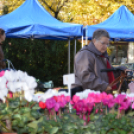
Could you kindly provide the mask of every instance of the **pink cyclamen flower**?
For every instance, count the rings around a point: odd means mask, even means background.
[[[107,99],[113,99],[114,98],[112,94],[108,94],[107,97]]]
[[[77,114],[78,114],[82,113],[83,107],[83,102],[84,101],[80,100],[76,103],[75,103],[73,107],[75,108],[73,109],[76,109]]]
[[[94,96],[89,96],[84,100],[89,103],[94,103],[96,101],[95,98],[95,93]]]
[[[105,98],[105,99],[102,100],[103,105],[107,106],[109,102],[109,100]]]
[[[106,99],[107,97],[107,96],[106,92],[103,92],[100,94],[101,100],[103,99]]]
[[[9,98],[13,98],[13,94],[10,90],[9,93]]]
[[[95,112],[96,115],[99,111],[99,109],[96,109]]]
[[[6,71],[1,71],[0,73],[0,77],[4,76],[5,72]]]
[[[54,108],[54,107],[56,103],[55,99],[53,97],[51,98],[46,100],[46,107],[47,109],[51,109]]]
[[[57,113],[60,108],[60,104],[58,103],[56,103],[54,107],[54,108]]]
[[[129,101],[134,102],[134,97],[127,97],[127,98]]]
[[[65,96],[65,100],[68,102],[70,102],[70,96]]]
[[[103,105],[108,106],[110,108],[112,108],[114,106],[115,102],[115,100],[111,98],[111,99],[106,98],[108,99],[103,99],[102,101]]]
[[[120,94],[115,98],[115,102],[119,104],[120,104],[125,101],[126,95]]]
[[[59,103],[60,107],[64,108],[67,103],[66,97],[63,95],[57,97],[57,102]]]
[[[133,101],[132,108],[133,110],[134,108],[134,103]]]
[[[111,108],[115,105],[115,100],[113,99],[109,99],[108,107]]]
[[[88,114],[90,114],[94,106],[94,103],[88,103],[87,106],[87,110]]]
[[[119,107],[120,111],[123,110],[127,110],[131,104],[131,102],[127,100],[128,101],[125,101],[120,104],[120,109]]]
[[[94,102],[96,103],[100,103],[101,101],[101,95],[100,94],[96,94],[94,98],[95,99]]]
[[[72,104],[77,103],[80,99],[80,97],[75,95],[74,94],[72,101],[70,103]]]

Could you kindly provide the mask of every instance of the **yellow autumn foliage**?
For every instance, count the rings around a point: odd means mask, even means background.
[[[133,0],[38,0],[46,10],[52,14],[54,17],[54,11],[55,13],[57,9],[61,7],[60,11],[58,15],[61,21],[68,22],[77,23],[87,25],[91,25],[100,23],[105,20],[118,9],[121,5],[125,5],[133,14],[134,12],[134,4]],[[4,6],[8,6],[9,10],[8,9],[9,14],[11,12],[21,5],[26,0],[0,0],[1,1],[2,1]],[[2,10],[0,10],[0,14],[2,15]],[[50,6],[51,8],[51,9],[47,7]],[[45,5],[47,4],[48,6]],[[64,6],[63,4],[64,2]]]

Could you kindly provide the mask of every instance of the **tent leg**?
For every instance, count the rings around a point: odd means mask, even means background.
[[[74,58],[76,54],[76,37],[75,40],[75,45],[74,54]]]
[[[70,37],[68,40],[68,74],[70,74]]]
[[[75,41],[74,52],[74,62],[75,64],[75,60],[76,50],[76,39],[75,37]],[[75,71],[75,67],[74,65],[74,69]]]
[[[83,46],[83,35],[82,37],[82,48]]]
[[[86,27],[86,45],[88,45],[88,27]]]

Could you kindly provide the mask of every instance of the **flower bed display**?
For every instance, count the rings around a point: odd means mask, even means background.
[[[23,134],[84,134],[134,134],[134,94],[124,94],[126,93],[119,94],[115,94],[115,96],[109,94],[97,92],[90,90],[89,89],[78,93],[71,99],[68,93],[62,92],[58,92],[55,90],[49,89],[46,93],[42,94],[34,94],[34,88],[36,87],[36,83],[34,78],[21,71],[11,72],[5,72],[0,79],[2,86],[0,84],[0,91],[2,95],[0,94],[1,101],[0,104],[0,132]],[[13,98],[8,98],[7,95],[10,90],[13,94]],[[69,103],[71,104],[72,108],[70,113],[69,107]],[[16,91],[18,95],[16,97]],[[13,75],[15,76],[13,80]],[[16,75],[13,74],[16,73]]]

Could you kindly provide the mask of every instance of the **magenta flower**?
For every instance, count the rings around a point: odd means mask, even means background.
[[[89,92],[88,97],[95,97],[95,93],[90,93]]]
[[[127,110],[131,104],[131,102],[127,100],[128,101],[125,101],[120,104],[120,109],[119,107],[120,111],[123,110]]]
[[[60,107],[60,104],[58,103],[56,103],[54,107],[54,108],[57,113]]]
[[[102,100],[103,105],[107,106],[109,102],[109,100],[105,98],[105,99]]]
[[[103,105],[108,106],[110,108],[112,108],[114,106],[115,102],[116,101],[112,98],[110,99],[106,98],[108,99],[103,99],[102,101]]]
[[[88,103],[87,106],[87,110],[88,114],[90,114],[94,106],[94,103]]]
[[[65,96],[63,95],[61,95],[57,97],[57,102],[61,102],[65,100]]]
[[[127,98],[130,102],[134,102],[134,97],[127,97]]]
[[[65,100],[68,102],[70,102],[70,96],[65,96]]]
[[[0,77],[4,76],[5,72],[6,71],[1,71],[0,73]]]
[[[126,97],[126,95],[120,94],[115,98],[115,102],[119,104],[121,104],[123,101],[124,103],[124,101]]]
[[[94,97],[95,100],[93,101],[96,103],[100,103],[101,101],[101,95],[100,94],[96,94]]]
[[[87,113],[87,103],[84,103],[83,101],[83,106],[82,113],[85,114]]]
[[[133,101],[132,108],[133,110],[134,108],[134,103]]]
[[[93,97],[89,97],[89,95],[87,99],[84,100],[88,103],[94,103],[95,102],[95,98]]]
[[[64,99],[62,102],[58,102],[60,106],[60,107],[64,108],[67,103]]]
[[[100,95],[101,99],[102,100],[107,98],[107,94],[104,92],[103,91]]]
[[[73,107],[75,108],[73,109],[76,109],[77,114],[80,114],[82,112],[83,108],[83,102],[84,101],[80,100],[76,103],[75,103]]]
[[[50,109],[54,108],[54,107],[56,103],[55,99],[53,97],[51,98],[46,100],[46,108],[50,110]]]
[[[111,108],[115,105],[115,100],[113,99],[109,99],[108,107]]]
[[[114,98],[112,94],[108,94],[107,97],[107,99],[113,99]]]
[[[80,99],[80,97],[75,95],[74,94],[72,101],[70,103],[72,104],[77,103]]]

